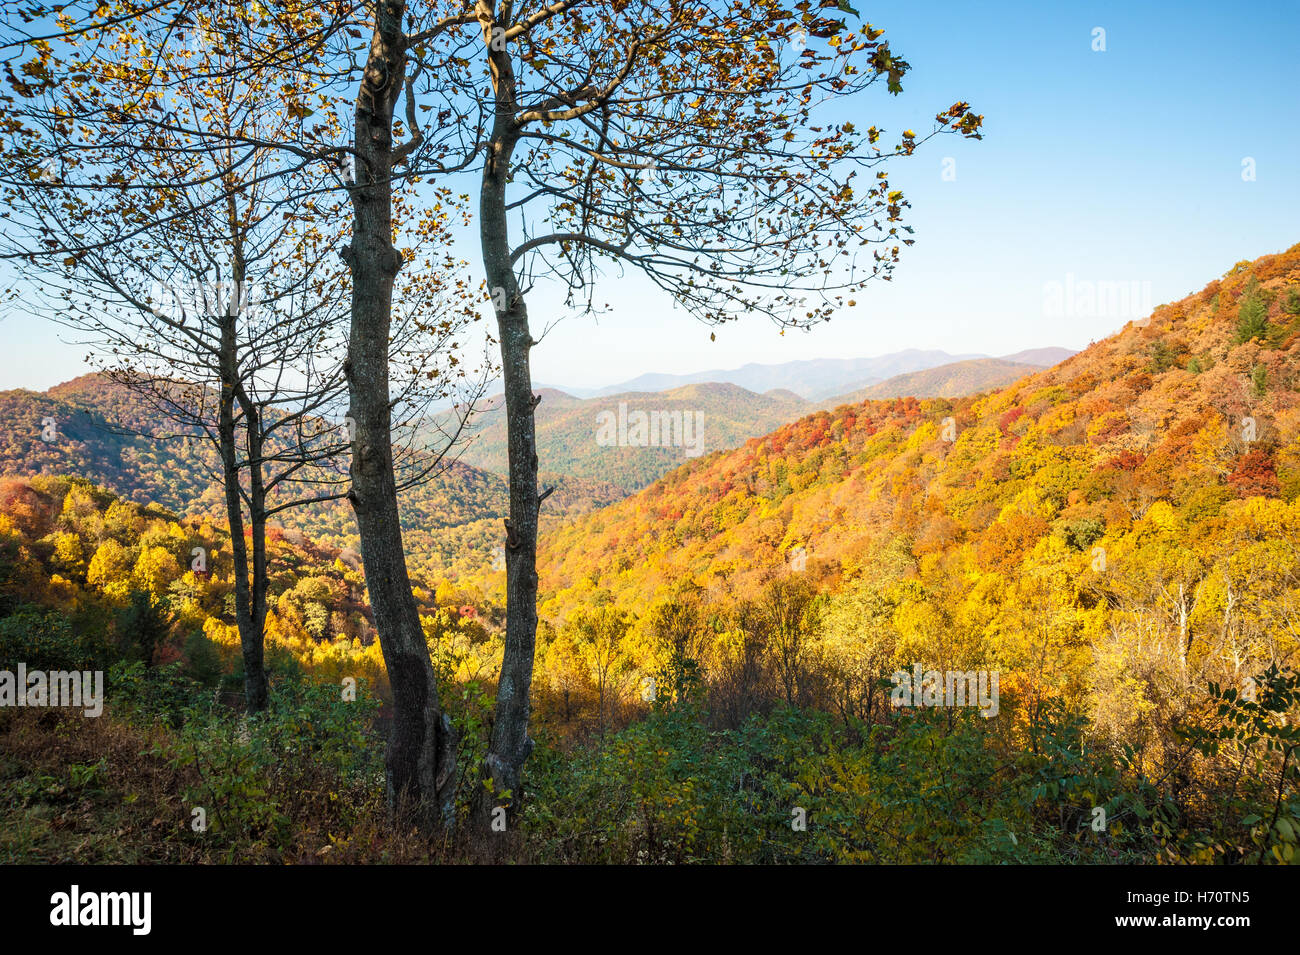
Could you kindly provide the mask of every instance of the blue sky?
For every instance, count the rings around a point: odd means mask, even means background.
[[[1085,3],[853,2],[913,66],[900,97],[865,96],[853,110],[855,121],[897,132],[909,125],[921,132],[936,111],[963,98],[985,116],[986,138],[979,143],[944,137],[891,167],[891,181],[910,199],[917,243],[905,252],[893,280],[857,297],[858,305],[813,331],[784,334],[760,319],[716,329],[717,340],[641,279],[610,275],[601,295],[614,309],[599,320],[580,316],[561,321],[533,353],[534,379],[552,384],[595,388],[651,371],[676,373],[802,358],[867,356],[913,347],[999,354],[1052,344],[1080,348],[1119,329],[1124,318],[1044,315],[1044,286],[1072,275],[1075,281],[1148,283],[1153,304],[1180,298],[1242,261],[1300,243],[1300,2],[1277,0],[1240,5],[1189,2]],[[63,343],[68,331],[12,314],[0,324],[0,387],[44,388],[83,372],[85,348]],[[557,300],[543,292],[530,299],[530,311],[538,325],[562,314]],[[1105,29],[1105,52],[1092,50],[1096,27]],[[945,157],[955,159],[956,179],[941,177]],[[1256,179],[1243,181],[1242,162],[1253,158]],[[474,260],[476,243],[464,250]]]

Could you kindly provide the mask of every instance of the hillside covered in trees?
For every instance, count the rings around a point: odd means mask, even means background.
[[[553,389],[542,389],[536,410],[538,455],[549,472],[615,485],[629,493],[647,485],[686,460],[711,451],[739,446],[748,438],[760,436],[804,414],[809,405],[792,392],[773,390],[759,395],[729,383],[690,384],[661,392],[624,393],[582,400]],[[507,471],[507,437],[504,410],[500,395],[485,402],[474,419],[461,460],[500,475]],[[600,445],[594,439],[602,416],[650,414],[672,417],[674,429],[646,436],[646,444]],[[687,414],[691,416],[684,432],[680,423]]]
[[[1296,389],[1300,338],[1300,246],[1285,253],[1238,265],[1219,280],[1058,365],[989,395],[957,400],[864,402],[813,415],[735,450],[693,461],[631,498],[550,534],[543,549],[543,616],[562,620],[595,604],[646,619],[692,607],[726,625],[694,634],[722,672],[745,661],[734,644],[753,599],[799,589],[811,615],[789,633],[780,669],[788,700],[851,713],[871,712],[884,704],[875,678],[916,656],[961,667],[998,666],[1005,689],[1041,705],[1050,699],[1088,715],[1108,741],[1136,746],[1159,776],[1172,756],[1164,729],[1214,682],[1232,685],[1270,666],[1295,661],[1300,574],[1295,538],[1300,519],[1300,394]]]
[[[1232,268],[1224,277],[1060,364],[995,393],[963,399],[869,401],[811,415],[733,450],[692,460],[637,494],[544,533],[533,721],[539,742],[514,857],[580,861],[1293,861],[1300,809],[1291,786],[1300,609],[1300,247]],[[137,834],[131,859],[442,858],[443,849],[401,840],[366,823],[389,692],[355,553],[295,532],[274,534],[268,643],[278,703],[243,742],[225,704],[239,685],[238,639],[230,620],[228,543],[212,521],[122,499],[81,479],[7,478],[0,494],[0,650],[63,666],[97,664],[111,669],[106,752],[64,783],[41,723],[11,710],[2,714],[5,859],[60,857],[98,827],[74,807],[113,804],[114,824]],[[417,579],[421,622],[438,672],[456,688],[448,707],[468,752],[483,752],[503,642],[499,574]],[[891,677],[914,670],[999,673],[996,709],[898,706]],[[217,831],[199,837],[180,822],[195,799],[220,807]],[[269,775],[254,793],[212,770],[235,764]],[[78,858],[121,858],[109,843],[93,839]],[[141,766],[122,755],[149,739],[153,755]],[[206,571],[193,569],[194,547],[208,552]],[[330,730],[301,738],[303,719]],[[159,813],[178,821],[150,831]]]
[[[1300,392],[1296,392],[1300,313],[1296,249],[1235,266],[1220,280],[1055,366],[993,393],[961,399],[868,401],[810,415],[733,451],[694,460],[627,501],[593,514],[548,540],[544,585],[561,604],[598,586],[640,602],[685,579],[709,593],[745,592],[751,582],[787,568],[792,551],[802,547],[817,573],[836,580],[853,578],[884,544],[905,539],[914,559],[939,571],[1004,571],[1014,577],[1073,554],[1090,568],[1092,546],[1108,546],[1112,571],[1136,529],[1156,520],[1185,547],[1203,538],[1189,531],[1252,512],[1262,498],[1284,508],[1300,493]],[[1092,583],[1124,577],[1116,571]]]
[[[0,392],[0,415],[13,424],[0,435],[0,476],[75,476],[90,480],[126,500],[160,506],[186,515],[203,515],[221,524],[222,487],[217,449],[202,435],[192,435],[135,391],[99,374],[88,374],[40,393],[18,390]],[[460,462],[456,445],[427,477],[402,492],[404,531],[411,546],[413,565],[426,573],[456,574],[490,568],[501,537],[501,519],[505,512],[506,488],[501,476]],[[304,534],[323,545],[356,551],[359,542],[350,504],[339,498],[280,511],[275,520],[279,527]],[[545,475],[556,487],[547,516],[554,520],[614,501],[626,493],[610,485],[566,474]],[[337,423],[321,419],[320,428],[335,427]]]

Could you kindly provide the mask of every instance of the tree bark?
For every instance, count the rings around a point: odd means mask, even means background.
[[[489,787],[478,788],[474,816],[479,836],[493,833],[493,810],[505,806],[507,829],[512,829],[521,805],[521,769],[534,745],[528,730],[537,620],[537,591],[536,552],[539,508],[533,396],[530,369],[531,338],[526,307],[517,284],[511,260],[505,198],[511,154],[517,139],[508,102],[505,109],[500,108],[482,179],[480,202],[480,230],[485,273],[497,313],[508,435],[509,518],[506,522],[505,554],[507,586],[506,636],[491,736],[483,774]]]
[[[232,549],[237,627],[239,631],[244,672],[246,710],[251,714],[265,710],[270,702],[264,665],[264,614],[260,617],[255,613],[253,595],[256,587],[250,583],[248,546],[245,539],[234,411],[236,400],[238,370],[236,358],[236,314],[228,314],[222,319],[220,365],[221,391],[219,398],[218,439],[221,455],[225,502]],[[257,553],[261,552],[260,572],[265,579],[264,544],[259,550],[256,527],[254,533],[255,556],[254,571],[258,569]],[[250,468],[261,465],[250,460]],[[263,578],[261,592],[265,594],[265,582]],[[250,428],[250,446],[254,443]]]
[[[352,244],[343,251],[353,278],[349,355],[345,366],[353,425],[350,499],[357,519],[367,591],[394,698],[394,718],[386,753],[386,786],[390,815],[396,822],[411,820],[427,831],[454,824],[456,738],[449,720],[442,712],[429,650],[411,588],[402,541],[393,464],[389,370],[389,341],[393,287],[403,258],[392,242],[391,136],[393,112],[402,89],[406,65],[403,0],[387,0],[374,6],[375,21],[369,55],[357,100],[355,119],[356,182],[350,190],[354,216]]]
[[[264,662],[265,626],[269,577],[266,550],[266,496],[262,455],[263,441],[263,420],[260,409],[251,401],[241,385],[237,387],[237,397],[244,416],[248,455],[249,483],[249,519],[252,554],[252,573],[245,615],[248,637],[240,630],[246,673],[255,672],[257,677],[246,684],[246,695],[251,713],[267,708],[269,694]]]
[[[221,387],[218,428],[218,441],[222,459],[226,509],[231,538],[236,602],[236,619],[245,674],[245,711],[256,714],[269,706],[269,692],[264,663],[264,632],[267,571],[265,552],[265,496],[263,476],[261,416],[244,389],[239,370],[238,324],[244,307],[247,276],[242,232],[233,188],[226,196],[226,220],[231,246],[233,294],[222,303],[218,362]],[[234,409],[237,401],[243,414],[251,492],[249,511],[253,552],[251,581],[248,548],[245,539]]]

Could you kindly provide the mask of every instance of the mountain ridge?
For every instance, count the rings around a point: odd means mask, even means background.
[[[821,408],[833,408],[841,404],[854,404],[873,399],[880,400],[902,397],[928,398],[933,397],[953,398],[986,391],[1006,385],[1023,376],[1042,369],[1047,366],[992,358],[964,360],[900,375],[818,403]]]
[[[650,606],[674,586],[692,586],[715,596],[752,590],[762,579],[788,571],[789,554],[800,547],[820,573],[848,579],[865,572],[876,549],[905,544],[916,573],[927,560],[961,577],[967,560],[1008,567],[1037,553],[1058,555],[1048,541],[1100,539],[1108,550],[1138,546],[1152,510],[1173,526],[1222,512],[1225,521],[1241,516],[1238,502],[1259,497],[1294,501],[1300,492],[1300,245],[1233,268],[1224,277],[1050,367],[1029,374],[989,394],[958,398],[870,400],[811,413],[745,445],[689,461],[631,497],[555,530],[543,541],[541,570],[547,613],[557,616],[595,591],[606,590],[619,606]],[[1253,425],[1247,441],[1240,432],[1243,420]]]

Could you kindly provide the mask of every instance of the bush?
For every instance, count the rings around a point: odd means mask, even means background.
[[[153,666],[154,654],[167,638],[173,619],[166,602],[143,590],[133,590],[129,595],[126,606],[119,616],[117,623],[117,630],[123,653],[142,661],[147,668]]]
[[[1224,812],[1215,814],[1215,823],[1208,831],[1183,833],[1180,842],[1181,857],[1173,854],[1170,861],[1211,863],[1240,862],[1291,864],[1300,859],[1300,801],[1294,794],[1300,774],[1294,755],[1300,747],[1300,730],[1288,718],[1300,701],[1300,673],[1273,664],[1251,680],[1249,693],[1210,682],[1208,689],[1213,715],[1180,728],[1180,735],[1207,758],[1229,751],[1242,767],[1248,767],[1234,785]]]
[[[1234,343],[1239,344],[1267,337],[1268,329],[1267,306],[1257,289],[1253,289],[1242,297],[1239,308],[1237,330]]]
[[[143,725],[158,723],[173,727],[180,726],[188,709],[209,696],[205,688],[185,673],[183,665],[180,661],[149,669],[139,660],[120,660],[109,668],[107,682],[107,701],[114,714],[132,722]]]
[[[259,856],[287,842],[294,821],[325,821],[327,825],[351,826],[358,821],[349,811],[367,803],[366,796],[383,789],[382,746],[368,731],[379,704],[359,686],[356,701],[344,702],[339,686],[285,676],[272,684],[270,708],[251,717],[221,705],[206,695],[194,698],[181,712],[180,731],[175,742],[160,743],[156,752],[167,756],[173,768],[194,767],[181,797],[188,808],[203,808],[207,837],[220,836],[227,857]]]
[[[185,643],[184,654],[187,663],[189,675],[206,687],[214,688],[221,684],[224,671],[221,655],[216,645],[199,629],[191,632]]]
[[[1153,374],[1160,374],[1177,365],[1182,356],[1187,350],[1187,346],[1182,343],[1169,344],[1164,338],[1155,340],[1150,349],[1150,363],[1147,369]]]
[[[1066,525],[1063,529],[1064,542],[1071,548],[1077,551],[1084,551],[1105,535],[1105,522],[1096,518],[1082,518]]]
[[[15,613],[0,620],[0,668],[12,670],[19,661],[25,663],[29,669],[54,670],[103,670],[115,655],[111,644],[103,632],[95,632],[86,626],[79,626],[62,613],[42,610],[32,607],[22,607]]]
[[[1267,368],[1263,365],[1256,365],[1253,370],[1251,375],[1252,389],[1253,393],[1256,398],[1261,398],[1265,396],[1267,392],[1267,385],[1268,373]]]
[[[918,710],[870,729],[838,723],[826,714],[785,707],[748,718],[737,731],[708,732],[697,708],[686,706],[659,711],[608,740],[604,748],[561,751],[543,742],[531,760],[523,827],[535,857],[553,862],[675,863],[698,861],[758,863],[831,862],[964,863],[1095,861],[1134,861],[1150,855],[1149,830],[1142,828],[1164,805],[1143,780],[1128,780],[1105,750],[1083,746],[1084,719],[1045,711],[1039,753],[1010,757],[992,723],[968,711]],[[1113,823],[1104,831],[1092,830],[1095,806],[1105,808]]]

